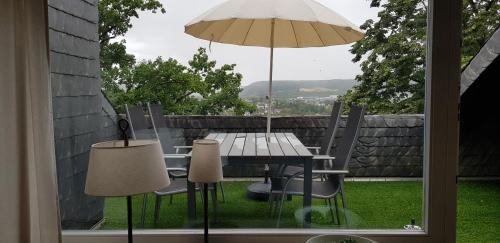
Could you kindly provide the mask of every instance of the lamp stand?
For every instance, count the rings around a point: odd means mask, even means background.
[[[128,234],[128,243],[133,243],[132,228],[132,200],[131,196],[126,196],[127,202],[127,214]],[[127,131],[129,127],[129,123],[128,120],[124,119],[120,119],[118,122],[118,126],[124,141],[124,147],[128,147],[129,146],[129,142],[128,138]]]
[[[132,200],[131,196],[127,196],[127,212],[128,230],[128,243],[133,243],[132,230]]]
[[[204,204],[204,243],[208,243],[208,184],[206,183],[205,182],[203,186]]]

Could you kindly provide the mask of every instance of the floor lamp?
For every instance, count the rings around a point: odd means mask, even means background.
[[[192,154],[189,171],[188,180],[195,183],[203,183],[204,207],[204,242],[208,243],[208,184],[214,184],[223,180],[223,173],[218,140],[205,139],[203,140],[195,140],[193,143]]]
[[[122,140],[103,142],[92,145],[90,155],[86,181],[85,193],[94,196],[119,197],[127,196],[128,242],[133,243],[132,230],[132,196],[146,193],[162,189],[170,184],[161,146],[157,140],[134,140],[128,141],[126,134],[128,127],[128,121],[121,119],[119,125],[124,139]]]

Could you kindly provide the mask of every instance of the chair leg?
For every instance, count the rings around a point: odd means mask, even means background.
[[[286,195],[285,191],[283,191],[280,202],[278,211],[277,220],[277,228],[279,228],[281,214],[284,202],[284,200]]]
[[[269,207],[269,211],[272,219],[273,217],[274,219],[274,214],[273,210],[274,204],[274,195],[273,193],[269,193],[268,201]]]
[[[338,203],[337,196],[335,196],[334,199],[336,215],[337,220],[337,224],[340,225],[340,220],[338,208]]]
[[[200,189],[200,193],[201,203],[203,204],[205,199],[204,196],[204,192],[203,194],[204,187],[202,183],[199,187]]]
[[[161,204],[161,197],[160,195],[156,195],[155,207],[154,216],[154,225],[157,225],[157,222],[159,219]]]
[[[217,192],[217,183],[214,183],[213,186],[213,190],[211,190],[211,194],[213,207],[214,217],[214,222],[217,222],[218,210]]]
[[[144,228],[145,224],[145,219],[147,207],[147,203],[148,195],[146,192],[143,197],[142,211],[141,214],[141,227]]]
[[[169,202],[170,205],[172,205],[173,201],[173,195],[170,195]]]
[[[222,202],[224,203],[226,202],[225,197],[224,189],[223,186],[223,182],[221,182],[223,181],[219,182],[220,190],[221,190]]]
[[[345,197],[342,189],[341,187],[340,191],[343,207],[344,214],[345,220],[347,227],[349,224],[348,217],[347,206],[345,201]]]
[[[335,219],[332,206],[331,198],[327,198],[329,199],[326,199],[328,203],[330,213],[332,218],[332,221],[335,225]]]

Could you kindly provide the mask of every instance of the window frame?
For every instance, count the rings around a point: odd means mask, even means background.
[[[424,168],[423,179],[424,183],[423,212],[424,230],[412,232],[401,230],[342,230],[310,229],[210,229],[210,237],[215,242],[284,242],[288,243],[303,242],[309,237],[320,234],[352,234],[370,237],[375,240],[386,242],[456,242],[457,177],[458,159],[460,63],[461,21],[462,2],[454,0],[428,0],[428,9],[426,83],[424,153]],[[146,230],[136,229],[134,233],[134,239],[138,242],[167,242],[171,243],[201,240],[203,236],[202,229],[170,230],[166,229],[158,230]],[[100,231],[86,231],[64,230],[62,234],[63,243],[125,242],[127,235],[126,230]]]

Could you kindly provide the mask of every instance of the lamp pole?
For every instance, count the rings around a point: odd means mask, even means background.
[[[205,183],[203,185],[204,207],[204,243],[208,243],[208,185],[209,184]]]
[[[127,196],[126,198],[127,202],[127,214],[128,234],[128,243],[133,243],[132,228],[132,200],[131,196]],[[129,146],[129,142],[128,138],[127,131],[130,125],[130,123],[125,119],[120,119],[118,122],[119,129],[121,133],[122,137],[124,141],[124,147],[128,147]]]

